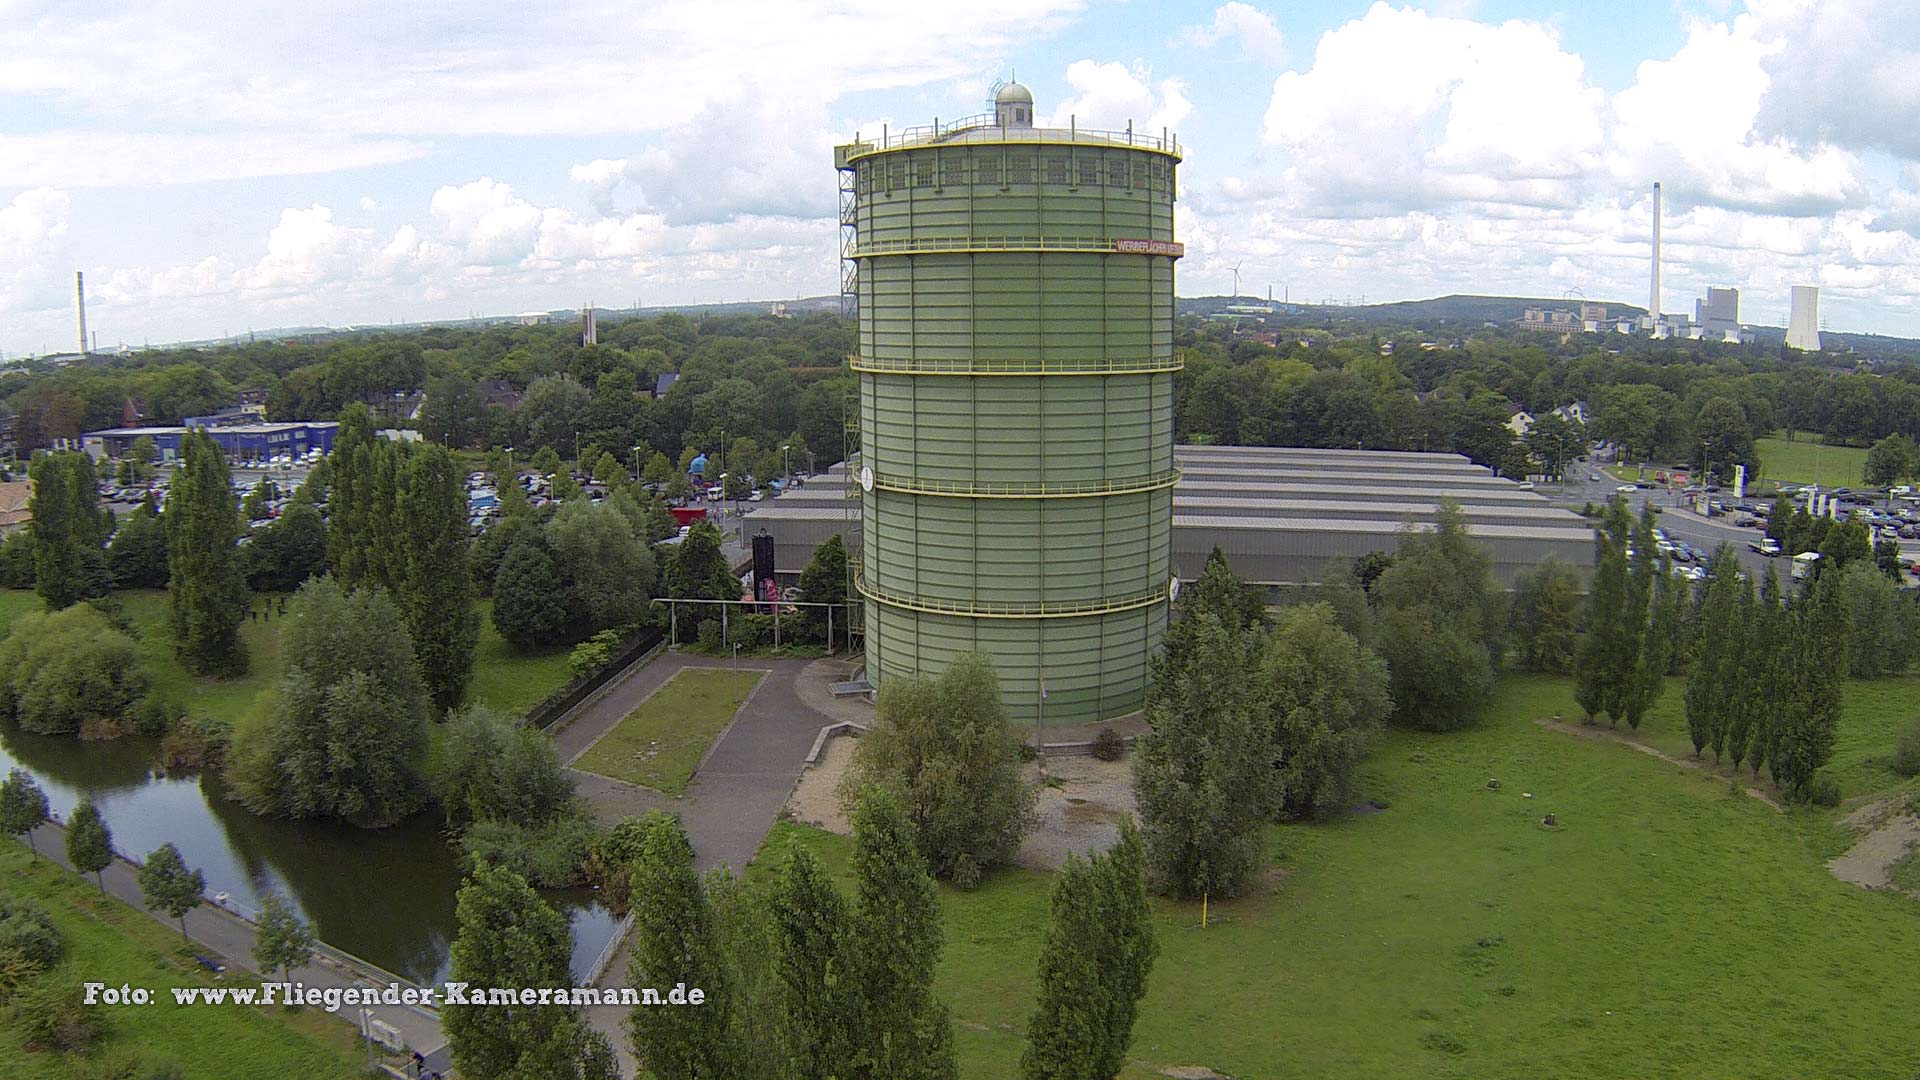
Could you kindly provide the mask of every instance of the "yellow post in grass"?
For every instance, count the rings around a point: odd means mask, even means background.
[[[1202,929],[1206,928],[1208,920],[1208,903],[1210,894],[1203,892]]]

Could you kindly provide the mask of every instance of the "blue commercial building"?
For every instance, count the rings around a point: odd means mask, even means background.
[[[237,462],[264,461],[283,455],[296,458],[315,450],[330,452],[339,426],[336,421],[227,424],[203,428],[231,459]],[[120,458],[126,455],[135,441],[144,436],[153,438],[160,460],[171,461],[178,457],[182,437],[191,429],[186,426],[154,426],[150,427],[113,428],[84,433],[81,447],[96,457]]]

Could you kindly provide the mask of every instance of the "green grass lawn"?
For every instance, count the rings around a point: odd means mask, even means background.
[[[134,626],[155,693],[185,706],[190,713],[233,721],[246,714],[263,693],[276,685],[282,672],[280,631],[286,624],[284,618],[243,622],[240,631],[252,664],[247,675],[230,680],[193,676],[181,666],[174,654],[169,627],[169,598],[164,589],[117,592],[128,621]],[[491,620],[491,599],[476,602],[480,631],[469,698],[508,716],[517,716],[570,679],[566,648],[525,654],[513,651],[494,629]],[[20,614],[41,609],[40,597],[28,590],[0,590],[0,634]]]
[[[100,897],[93,885],[43,860],[31,860],[27,849],[14,842],[0,842],[0,893],[31,898],[48,910],[64,936],[67,951],[61,965],[47,977],[140,985],[154,991],[154,1005],[106,1009],[107,1035],[87,1059],[24,1050],[10,1025],[0,1023],[0,1073],[12,1080],[62,1080],[108,1074],[89,1070],[89,1065],[133,1055],[150,1064],[170,1059],[196,1080],[255,1080],[260,1077],[346,1078],[366,1075],[351,1027],[320,1011],[174,1005],[168,987],[213,984],[182,950],[179,937],[165,926],[115,899]]]
[[[1817,435],[1803,434],[1790,442],[1781,434],[1756,438],[1755,444],[1764,477],[1778,482],[1803,484],[1816,483],[1828,488],[1841,486],[1856,487],[1863,485],[1863,470],[1867,453],[1865,448],[1837,445],[1823,445]]]
[[[476,647],[474,671],[469,690],[470,700],[486,704],[502,715],[519,716],[573,677],[567,661],[571,649],[563,648],[527,653],[516,652],[498,633],[491,620],[492,599],[480,599],[475,604],[481,623],[480,636]]]
[[[1753,799],[1729,794],[1727,780],[1676,767],[1616,744],[1572,737],[1531,722],[1553,714],[1578,715],[1567,679],[1506,676],[1484,722],[1459,734],[1389,733],[1363,768],[1360,795],[1390,804],[1382,813],[1271,830],[1273,860],[1289,874],[1266,894],[1212,906],[1213,926],[1200,930],[1198,904],[1156,903],[1160,955],[1137,1027],[1130,1080],[1176,1065],[1202,1065],[1235,1077],[1872,1077],[1911,1080],[1920,1058],[1910,1034],[1920,995],[1912,958],[1920,954],[1920,901],[1839,883],[1822,865],[1841,832],[1832,813],[1798,808],[1782,816]],[[972,894],[941,888],[947,936],[938,989],[952,1007],[964,1078],[1015,1076],[1047,914],[1048,874],[1002,870]],[[808,845],[845,880],[848,840],[784,822],[762,848],[761,869],[789,844]],[[1849,730],[1842,739],[1843,758],[1878,738]],[[1871,706],[1848,707],[1850,729]],[[1549,811],[1560,821],[1552,831],[1537,823]]]
[[[675,794],[682,793],[708,748],[736,711],[736,684],[740,701],[751,694],[766,672],[747,669],[738,673],[726,668],[683,668],[589,749],[575,764],[576,768]]]
[[[1891,876],[1894,886],[1916,893],[1920,893],[1920,849],[1911,848],[1892,868]]]

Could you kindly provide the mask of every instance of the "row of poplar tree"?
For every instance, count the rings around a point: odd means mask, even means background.
[[[701,876],[679,818],[658,811],[617,825],[604,848],[630,868],[632,916],[628,986],[701,991],[699,1007],[637,1006],[623,1025],[636,1058],[655,1080],[950,1080],[957,1075],[951,1016],[931,988],[943,938],[940,908],[907,811],[892,793],[875,785],[862,791],[855,805],[851,901],[809,849],[795,845],[772,876],[742,881],[723,869]],[[1025,1080],[1109,1080],[1120,1072],[1156,952],[1139,837],[1128,825],[1111,851],[1088,859],[1070,858],[1054,884],[1051,919],[1039,961],[1039,995],[1020,1069]],[[567,923],[513,871],[482,863],[459,895],[460,934],[452,949],[451,979],[478,987],[570,986]],[[619,1075],[609,1042],[589,1027],[581,1010],[563,1004],[514,1009],[450,1006],[443,1013],[454,1065],[467,1075],[547,1076],[603,1080]]]
[[[1764,765],[1779,788],[1801,798],[1820,798],[1817,771],[1832,758],[1847,666],[1845,613],[1840,598],[1841,573],[1823,573],[1796,595],[1785,596],[1771,564],[1757,592],[1751,578],[1741,573],[1733,553],[1724,547],[1714,558],[1701,606],[1701,635],[1686,685],[1686,715],[1689,734],[1697,756],[1711,749],[1716,759],[1751,767],[1756,777]]]
[[[1757,590],[1732,548],[1724,546],[1712,558],[1708,580],[1693,619],[1699,631],[1687,669],[1686,718],[1697,756],[1711,749],[1717,759],[1768,770],[1778,786],[1797,799],[1818,795],[1817,772],[1831,758],[1847,669],[1847,620],[1839,569],[1820,574],[1796,595],[1786,595],[1771,562]],[[1590,721],[1599,716],[1636,728],[1664,691],[1687,606],[1693,596],[1692,584],[1675,575],[1670,557],[1658,550],[1651,507],[1634,520],[1618,497],[1609,503],[1596,534],[1596,566],[1586,606],[1586,629],[1575,656],[1575,697]]]

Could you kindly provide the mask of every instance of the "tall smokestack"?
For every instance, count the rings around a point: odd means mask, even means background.
[[[78,328],[79,353],[84,355],[90,352],[85,309],[84,273],[76,270],[76,297]]]
[[[1657,328],[1661,313],[1661,237],[1663,196],[1661,182],[1654,182],[1652,190],[1653,228],[1652,237],[1652,259],[1650,297],[1648,311],[1650,329]]]

